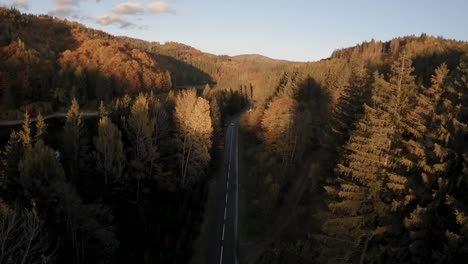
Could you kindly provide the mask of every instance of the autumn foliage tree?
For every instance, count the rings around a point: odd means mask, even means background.
[[[282,162],[285,163],[289,162],[293,150],[297,143],[297,124],[298,104],[296,100],[286,95],[280,95],[272,99],[272,100],[268,105],[264,113],[261,121],[261,125],[263,129],[263,135],[265,142],[273,147],[274,151],[282,157]]]
[[[95,154],[98,168],[103,174],[105,183],[110,184],[121,179],[123,170],[125,163],[125,154],[120,130],[115,126],[107,116],[102,116],[99,121],[98,128],[98,135],[94,142],[96,149]]]
[[[212,139],[213,129],[210,114],[210,106],[207,100],[196,95],[195,89],[181,91],[177,96],[175,102],[175,112],[174,116],[177,127],[177,137],[180,172],[180,183],[182,187],[196,183],[204,173],[210,161],[210,151],[212,144]]]
[[[83,146],[83,128],[82,117],[77,99],[73,98],[71,105],[68,111],[66,116],[66,120],[63,137],[63,145],[64,153],[66,160],[68,164],[68,168],[72,182],[77,184],[79,179],[80,173],[80,166],[82,162],[80,158]]]
[[[136,182],[136,199],[139,200],[140,188],[141,181],[144,179],[155,178],[158,173],[159,168],[157,162],[159,155],[158,149],[155,140],[156,123],[154,118],[149,113],[149,104],[147,98],[144,94],[139,94],[135,100],[131,109],[131,111],[128,117],[127,126],[127,132],[132,144],[132,153],[130,161],[130,165],[134,171],[133,175],[134,175]]]

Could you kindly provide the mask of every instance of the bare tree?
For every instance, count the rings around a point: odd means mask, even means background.
[[[6,204],[2,203],[0,205],[0,264],[7,263],[18,263],[25,264],[48,263],[51,257],[44,255],[49,246],[48,241],[48,234],[44,226],[44,221],[33,212],[26,211],[15,204],[12,210]]]

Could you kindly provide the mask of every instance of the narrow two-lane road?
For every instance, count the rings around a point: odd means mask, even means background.
[[[226,132],[226,137],[223,170],[222,176],[218,179],[216,189],[216,214],[213,220],[212,233],[210,240],[212,241],[210,253],[210,263],[221,264],[237,264],[237,234],[238,212],[238,138],[239,116],[230,122]]]

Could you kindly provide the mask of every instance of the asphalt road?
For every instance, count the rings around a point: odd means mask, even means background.
[[[221,176],[217,181],[216,192],[216,212],[211,223],[211,230],[209,238],[210,242],[209,254],[209,263],[218,264],[233,264],[237,263],[237,234],[238,212],[238,137],[239,117],[232,120],[229,124],[226,133],[225,151],[224,155],[223,172]]]
[[[14,126],[23,124],[23,120],[22,119],[20,120],[8,120],[0,121],[0,127],[10,126]],[[54,113],[52,114],[51,114],[43,116],[44,120],[56,118],[65,118],[67,113]],[[97,112],[81,112],[82,117],[95,117],[99,115],[99,113]],[[30,122],[36,122],[38,118],[34,117],[30,117]]]

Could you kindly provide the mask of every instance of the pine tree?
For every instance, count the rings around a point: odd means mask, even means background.
[[[467,195],[466,185],[461,184],[460,180],[467,171],[463,161],[464,150],[459,143],[463,141],[463,135],[467,134],[466,126],[460,118],[463,116],[461,112],[462,106],[457,88],[451,82],[446,64],[442,64],[435,72],[431,79],[431,87],[422,91],[415,100],[414,111],[408,113],[407,118],[407,129],[406,133],[413,135],[410,139],[402,142],[407,154],[410,173],[418,177],[414,178],[411,187],[416,195],[416,199],[408,207],[410,213],[405,219],[405,224],[410,240],[409,248],[414,261],[424,260],[434,262],[451,262],[458,256],[462,256],[468,252],[453,250],[457,248],[463,251],[463,247],[455,246],[461,242],[460,238],[463,233],[462,229],[464,224],[462,220],[466,210],[457,200]]]
[[[334,137],[334,143],[341,146],[349,137],[349,132],[353,129],[356,122],[362,117],[364,110],[363,104],[370,104],[370,90],[371,86],[369,83],[370,79],[364,66],[364,62],[358,61],[352,70],[349,82],[349,85],[345,86],[342,94],[338,100],[336,108],[332,112],[331,128],[332,134]]]
[[[326,187],[326,190],[332,198],[328,205],[333,215],[324,226],[324,230],[328,235],[350,241],[357,248],[347,248],[351,253],[360,251],[363,241],[383,234],[391,229],[389,221],[385,218],[390,212],[391,208],[388,201],[383,199],[385,192],[385,163],[389,156],[388,142],[392,135],[392,130],[387,126],[391,125],[389,114],[365,106],[365,116],[360,120],[345,147],[346,153],[336,168],[338,178],[335,185]]]
[[[328,206],[333,215],[324,225],[324,230],[328,235],[349,241],[354,247],[341,248],[340,255],[352,259],[364,261],[371,261],[389,250],[401,251],[398,244],[391,241],[388,237],[399,233],[403,226],[398,220],[401,213],[411,198],[407,177],[400,173],[399,167],[395,166],[400,158],[399,142],[402,114],[407,112],[408,100],[407,96],[414,93],[414,79],[411,75],[412,70],[410,62],[404,55],[393,64],[391,74],[388,82],[379,75],[374,73],[374,82],[372,92],[371,106],[364,105],[364,114],[357,124],[344,148],[345,153],[336,168],[337,178],[334,184],[325,188],[331,197]],[[379,244],[386,245],[385,247],[375,246]]]

